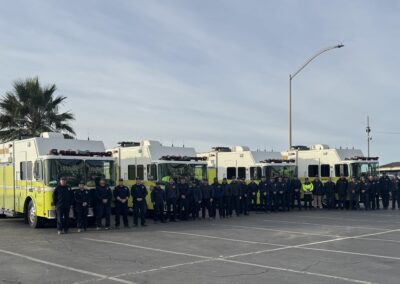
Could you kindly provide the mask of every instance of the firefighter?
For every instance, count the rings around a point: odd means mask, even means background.
[[[389,206],[389,196],[391,189],[391,187],[392,183],[390,179],[386,174],[387,173],[383,173],[383,174],[379,181],[380,193],[384,210],[387,210]]]
[[[357,210],[359,207],[359,199],[360,189],[360,185],[356,177],[352,177],[352,178],[348,185],[348,196],[350,197],[349,200],[349,208],[352,210]]]
[[[286,201],[287,187],[285,181],[284,183],[282,176],[278,177],[277,186],[277,209],[283,211],[285,211],[286,207]]]
[[[336,184],[333,182],[331,177],[329,177],[327,182],[324,185],[324,191],[326,196],[327,204],[327,208],[330,209],[335,209],[336,207]]]
[[[348,182],[344,175],[341,175],[339,179],[337,180],[336,184],[336,188],[338,196],[338,208],[341,208],[339,209],[344,210],[344,208],[347,196],[347,192]]]
[[[397,174],[396,174],[392,182],[391,193],[392,202],[392,206],[391,208],[392,210],[396,209],[396,201],[399,202],[398,197],[398,193],[399,179]]]
[[[106,185],[106,180],[103,178],[101,178],[98,187],[97,185],[95,190],[96,204],[96,218],[97,230],[100,230],[102,226],[102,220],[104,216],[105,222],[105,229],[108,230],[110,229],[111,206],[112,193],[110,188]]]
[[[232,188],[230,184],[229,185],[226,178],[224,178],[222,182],[222,191],[224,195],[223,196],[223,205],[224,211],[223,218],[227,217],[228,218],[232,217],[233,210],[232,209]]]
[[[199,213],[201,205],[202,199],[202,193],[201,186],[196,184],[197,183],[192,182],[189,187],[189,207],[191,211],[191,216],[193,220],[200,219],[199,217]]]
[[[164,214],[164,208],[166,201],[166,194],[164,190],[161,187],[159,182],[157,182],[155,186],[153,188],[151,192],[151,201],[153,205],[154,211],[154,223],[156,223],[161,220],[161,223],[165,223]]]
[[[269,193],[269,189],[270,187],[268,182],[267,181],[265,176],[262,176],[259,186],[258,185],[260,196],[260,211],[263,211],[265,214],[269,209],[269,205],[268,207],[270,197]]]
[[[361,179],[360,186],[360,202],[364,203],[363,204],[364,210],[369,210],[370,208],[370,200],[371,184],[369,178],[365,178],[364,175]]]
[[[278,181],[274,178],[272,177],[270,182],[271,188],[270,187],[271,205],[271,211],[273,212],[277,212],[279,209],[279,199],[278,195],[279,187]]]
[[[90,191],[85,188],[85,184],[82,180],[79,184],[79,188],[75,193],[75,205],[77,212],[77,221],[78,233],[82,232],[87,230],[88,221],[87,223],[89,205],[90,201]]]
[[[73,204],[73,193],[70,187],[68,186],[64,177],[61,177],[57,186],[54,190],[53,195],[53,203],[56,207],[57,225],[58,234],[64,234],[68,233],[69,227],[69,215],[70,209]]]
[[[372,181],[371,196],[371,209],[374,210],[380,210],[380,184],[379,180],[377,176],[374,176]]]
[[[240,208],[241,212],[245,215],[250,215],[248,214],[250,207],[251,200],[250,202],[251,196],[250,189],[247,184],[244,178],[241,180],[240,181],[240,186],[241,184],[240,190],[241,204]]]
[[[316,176],[313,181],[312,183],[313,185],[313,206],[318,209],[322,209],[323,208],[322,203],[323,196],[324,194],[324,190],[323,185],[318,176]]]
[[[313,199],[312,193],[313,191],[313,185],[306,176],[305,181],[302,186],[302,190],[304,197],[304,208],[307,209],[307,208],[311,210],[313,209],[312,203]]]
[[[400,179],[396,174],[396,181],[395,185],[397,188],[397,206],[400,211]]]
[[[249,184],[248,183],[249,195],[249,200],[250,210],[256,211],[257,209],[257,198],[259,190],[258,184],[256,183],[254,179],[253,178]]]
[[[218,178],[214,178],[214,182],[211,186],[212,190],[212,194],[214,198],[214,201],[212,205],[213,215],[214,220],[216,216],[216,211],[218,207],[219,217],[220,218],[225,218],[225,212],[226,210],[224,206],[225,186],[224,186],[218,182]],[[223,179],[223,183],[225,183],[227,179]]]
[[[297,178],[299,177],[294,177],[290,183],[291,208],[294,209],[295,205],[297,207],[300,212],[301,210],[301,190],[302,186],[301,181]]]
[[[134,212],[133,216],[134,220],[134,226],[138,228],[138,219],[140,218],[142,227],[146,227],[147,226],[145,221],[147,205],[146,202],[146,197],[148,194],[147,188],[139,178],[136,178],[136,184],[133,185],[131,189],[131,195],[133,199],[133,208]]]
[[[202,184],[201,185],[202,201],[201,203],[202,219],[205,219],[206,215],[206,211],[207,209],[208,216],[211,220],[211,218],[215,218],[214,211],[214,192],[212,187],[208,185],[208,180],[204,179]],[[219,187],[218,180],[216,181]]]
[[[120,217],[122,214],[123,223],[125,228],[129,228],[128,217],[128,201],[130,193],[129,192],[129,188],[124,185],[124,181],[121,177],[119,180],[119,185],[115,187],[113,193],[115,201],[115,225],[116,229],[119,229],[120,223]]]
[[[188,196],[189,192],[189,186],[186,181],[186,177],[181,177],[180,182],[177,187],[178,187],[179,197],[178,201],[179,207],[179,214],[180,220],[186,221],[188,220],[189,208],[189,200]]]
[[[232,208],[235,210],[236,216],[240,216],[241,212],[241,203],[242,199],[241,192],[241,188],[242,186],[240,181],[235,178],[237,177],[233,177],[232,181],[230,185],[232,194],[231,201],[232,199]]]
[[[168,184],[166,185],[165,190],[166,194],[167,212],[167,218],[168,218],[170,222],[175,222],[177,217],[178,211],[178,198],[179,194],[178,189],[173,178],[171,177]]]

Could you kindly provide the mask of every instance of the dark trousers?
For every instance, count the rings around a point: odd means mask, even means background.
[[[56,207],[57,223],[57,230],[67,232],[69,228],[69,214],[70,208],[67,206]]]
[[[208,217],[213,217],[214,211],[210,199],[203,199],[201,204],[202,218],[204,219],[206,216],[206,209],[208,213]]]
[[[375,193],[372,193],[370,197],[371,208],[372,210],[379,209],[380,209],[380,207],[379,194]]]
[[[265,213],[268,209],[269,211],[269,196],[267,194],[261,193],[260,196],[260,210],[265,211]]]
[[[272,199],[271,202],[272,200],[271,209],[273,211],[277,211],[279,208],[279,200],[278,193],[274,192],[272,195]]]
[[[393,193],[393,190],[391,195],[392,201],[392,209],[395,209],[396,207],[396,200],[398,203],[397,197],[398,193],[397,195],[397,191],[394,191]]]
[[[295,192],[292,196],[291,206],[292,208],[297,207],[300,211],[301,209],[301,197],[299,192]]]
[[[102,222],[103,216],[105,219],[105,226],[110,228],[111,205],[107,203],[108,204],[101,203],[97,203],[96,206],[96,221],[97,227],[101,227],[102,226]]]
[[[364,208],[365,210],[369,210],[370,208],[370,201],[369,194],[365,192],[363,193],[361,193],[360,198],[360,202],[363,203]]]
[[[283,211],[285,211],[287,207],[286,204],[286,197],[284,193],[278,193],[278,207],[282,208]]]
[[[146,205],[145,201],[136,201],[134,204],[134,223],[137,227],[138,223],[138,222],[139,217],[141,221],[141,225],[144,225],[145,223],[146,209]]]
[[[194,221],[197,218],[199,218],[199,213],[201,205],[202,204],[198,202],[193,200],[190,204],[191,216]]]
[[[77,227],[80,229],[87,229],[87,227],[88,221],[87,223],[88,215],[88,206],[78,206],[76,207],[77,211]]]
[[[386,209],[389,207],[389,192],[382,192],[381,195],[383,208]]]
[[[116,203],[115,212],[115,225],[117,228],[120,224],[120,218],[122,214],[123,222],[124,226],[127,227],[128,225],[128,207],[127,203],[122,203],[117,201]]]
[[[313,208],[312,204],[313,200],[313,198],[312,194],[304,194],[304,208],[307,208],[311,209]]]
[[[335,194],[333,193],[328,193],[326,196],[327,204],[327,208],[330,209],[335,209]]]
[[[187,199],[188,198],[184,198],[179,200],[179,209],[180,219],[182,220],[186,220],[188,219],[188,215],[190,210],[189,207],[189,203]]]
[[[249,210],[250,204],[250,198],[248,197],[242,197],[242,199],[240,201],[241,207],[240,207],[241,209],[240,210],[243,214],[247,215]]]
[[[224,196],[223,199],[223,204],[222,209],[223,207],[225,214],[224,212],[223,217],[227,216],[232,216],[232,196]]]
[[[218,212],[221,219],[221,217],[224,218],[225,216],[225,211],[226,213],[225,206],[224,197],[218,197],[216,198],[215,198],[212,205],[213,215],[214,219],[216,216],[217,209],[218,207]]]
[[[232,206],[234,209],[237,216],[239,216],[241,213],[241,199],[240,201],[239,196],[232,196]]]
[[[157,202],[155,203],[154,204],[154,221],[159,221],[164,222],[164,203],[162,202]]]
[[[357,193],[351,193],[350,198],[350,208],[353,209],[358,209],[359,207],[359,194]]]
[[[176,198],[171,198],[167,200],[167,216],[170,221],[172,221],[176,220],[178,211],[178,203]]]
[[[338,208],[343,209],[344,209],[345,204],[346,200],[346,195],[344,194],[340,194],[338,200]]]
[[[257,205],[257,193],[255,193],[255,194],[250,197],[249,196],[250,202],[249,206],[250,210],[256,211],[258,206]]]

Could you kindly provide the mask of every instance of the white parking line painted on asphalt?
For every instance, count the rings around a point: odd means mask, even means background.
[[[293,234],[297,234],[315,236],[330,237],[340,237],[342,236],[335,235],[331,235],[315,233],[311,233],[295,231],[282,230],[269,228],[263,227],[246,226],[238,225],[226,225],[218,224],[219,226],[235,228],[246,229],[250,229],[268,231],[277,232]]]
[[[297,274],[301,274],[311,276],[315,276],[323,278],[328,278],[342,281],[347,282],[355,283],[368,284],[374,284],[376,283],[350,278],[337,276],[319,273],[304,271],[291,269],[280,267],[276,267],[247,262],[239,261],[228,259],[220,259],[220,261],[225,262],[238,264],[268,269],[281,271],[294,273]]]
[[[319,216],[301,215],[296,215],[296,217],[315,219],[329,220],[340,221],[347,221],[366,222],[371,223],[371,220],[360,219],[356,218],[348,218],[344,216],[337,215],[337,217],[323,217]],[[373,220],[372,222],[383,224],[392,224],[390,225],[396,224],[400,224],[400,222],[396,221],[391,221],[393,220],[388,221],[380,220]],[[371,216],[380,216],[378,215],[368,215]],[[399,216],[396,217],[400,217],[400,214]]]
[[[394,260],[400,260],[400,257],[396,257],[380,255],[370,254],[354,252],[337,250],[327,249],[314,248],[304,247],[294,247],[292,248],[299,249],[308,250],[319,251],[336,253],[343,254],[355,255],[362,256],[377,258],[387,259]]]
[[[206,259],[213,259],[213,257],[211,257],[199,255],[187,253],[160,249],[142,246],[124,243],[106,240],[98,239],[86,238],[82,239],[94,242],[105,243],[123,246],[141,249],[143,250],[147,250],[151,251],[160,252],[178,255],[201,258]]]
[[[59,264],[52,262],[50,262],[36,258],[26,255],[14,252],[1,249],[0,248],[0,253],[6,254],[25,259],[34,262],[43,264],[54,267],[83,274],[88,275],[99,278],[99,280],[110,280],[116,282],[127,284],[137,284],[137,283],[130,281],[125,280],[116,278],[114,277],[101,274],[92,272],[85,270],[79,269],[72,267]]]
[[[198,234],[189,233],[185,233],[172,231],[160,231],[161,233],[174,234],[191,236],[198,237],[214,239],[222,240],[227,241],[238,242],[242,243],[255,244],[268,245],[275,246],[286,247],[287,245],[278,244],[265,242],[250,241],[238,239],[227,238],[214,236]]]
[[[353,226],[347,225],[349,226],[341,225],[331,225],[318,223],[302,222],[292,221],[280,220],[264,219],[263,222],[271,222],[286,223],[290,224],[309,225],[325,227],[335,227],[342,228],[357,229],[372,230],[376,230],[380,231],[383,230],[379,228],[365,227]]]
[[[383,242],[396,243],[400,243],[400,241],[398,240],[385,239],[375,238],[359,238],[362,240],[367,240],[374,241]]]

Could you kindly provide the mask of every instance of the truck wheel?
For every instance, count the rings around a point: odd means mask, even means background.
[[[27,220],[29,225],[33,228],[39,228],[41,227],[43,222],[42,218],[37,216],[36,210],[36,206],[33,200],[30,200],[26,214],[27,214]]]

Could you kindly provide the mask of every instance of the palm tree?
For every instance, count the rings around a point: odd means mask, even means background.
[[[70,121],[74,120],[74,115],[70,112],[59,113],[59,109],[62,103],[65,101],[66,97],[62,96],[55,96],[56,87],[54,84],[50,86],[42,87],[39,82],[38,77],[22,81],[14,81],[14,90],[5,94],[0,100],[0,140],[4,142],[17,139],[24,137],[37,137],[43,132],[59,132],[63,133],[65,137],[70,138],[74,137],[75,133],[73,129],[70,125]]]

